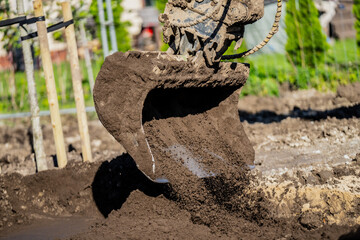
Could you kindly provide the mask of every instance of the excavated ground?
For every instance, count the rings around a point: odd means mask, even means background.
[[[359,86],[355,85],[347,88],[341,88],[338,94],[321,94],[315,91],[286,92],[279,98],[246,97],[239,101],[239,114],[245,130],[256,151],[255,168],[249,172],[242,170],[228,175],[197,181],[193,187],[187,189],[163,187],[149,183],[133,166],[132,158],[123,154],[123,149],[106,131],[93,115],[89,124],[95,163],[87,164],[81,162],[79,137],[74,116],[63,117],[64,133],[70,164],[63,170],[54,169],[36,174],[31,145],[30,120],[21,120],[2,122],[0,128],[0,239],[137,239],[143,238],[174,239],[213,239],[217,238],[232,239],[359,239],[360,229],[360,101]],[[55,151],[52,141],[52,132],[47,123],[49,119],[43,118],[43,129],[49,166],[53,165]],[[184,184],[194,183],[184,178]],[[129,181],[128,175],[135,177]]]

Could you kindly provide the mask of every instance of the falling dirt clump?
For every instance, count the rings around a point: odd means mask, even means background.
[[[202,138],[197,136],[205,133],[198,131],[203,129],[194,127],[197,131],[186,131],[185,126],[195,126],[199,122],[206,125],[210,125],[202,115],[197,115],[189,115],[181,119],[174,117],[166,119],[152,120],[144,124],[144,129],[155,157],[161,164],[162,168],[171,184],[172,190],[167,197],[173,200],[182,208],[187,210],[191,215],[192,221],[197,224],[202,224],[209,227],[215,231],[228,232],[231,227],[231,219],[238,215],[245,212],[243,202],[239,201],[249,183],[248,167],[245,163],[241,162],[237,164],[227,164],[226,160],[230,159],[230,163],[242,158],[219,142],[217,145],[206,145],[207,140],[217,136],[216,132],[209,132],[207,138]],[[189,146],[192,142],[191,154],[195,154],[203,157],[209,160],[209,155],[199,146],[206,147],[217,153],[221,152],[225,159],[221,164],[214,160],[211,170],[216,169],[216,172],[207,173],[215,176],[206,176],[200,177],[192,172],[193,169],[184,166],[184,162],[179,159],[174,159],[174,155],[167,151],[160,151],[168,146],[162,142],[159,135],[168,133],[169,131],[177,133],[178,141],[185,146]],[[177,145],[178,151],[182,150],[182,145]],[[172,129],[168,131],[164,131],[164,129]]]

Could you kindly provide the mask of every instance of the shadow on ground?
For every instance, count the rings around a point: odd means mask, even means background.
[[[357,229],[357,230],[354,231],[344,235],[339,238],[339,240],[359,240],[360,238],[360,225]]]
[[[132,191],[139,190],[149,196],[156,197],[169,191],[170,186],[167,184],[153,182],[138,169],[134,160],[129,154],[124,154],[117,157],[109,162],[107,161],[100,166],[94,178],[92,185],[93,198],[99,210],[104,217],[108,217],[109,213],[113,210],[117,210],[121,208]]]
[[[360,104],[349,107],[342,107],[330,110],[320,111],[310,109],[306,110],[303,110],[295,107],[289,114],[278,114],[272,111],[265,110],[255,113],[251,113],[244,111],[239,110],[239,115],[242,122],[246,121],[251,124],[256,123],[260,123],[269,124],[275,122],[280,122],[285,119],[290,118],[297,118],[314,121],[327,119],[329,117],[334,117],[338,119],[347,119],[355,117],[360,119]]]

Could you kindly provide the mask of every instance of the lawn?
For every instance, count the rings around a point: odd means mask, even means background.
[[[0,72],[0,113],[8,113],[29,111],[30,107],[28,101],[27,82],[25,72],[15,72],[16,92],[15,97],[16,107],[12,102],[11,94],[9,90],[9,80],[11,77],[11,71]],[[58,97],[59,105],[60,109],[67,108],[74,108],[75,106],[71,76],[70,64],[64,61],[62,64],[53,64]],[[49,106],[48,102],[44,75],[42,71],[38,70],[35,73],[35,77],[38,101],[39,102],[40,110],[48,110]],[[84,61],[80,61],[83,79],[82,83],[83,87],[86,106],[93,106],[93,103],[88,76]],[[97,61],[93,60],[92,64],[94,76],[96,76],[99,71],[102,64],[102,59],[98,59]]]
[[[295,67],[290,64],[287,60],[286,54],[258,54],[248,57],[245,61],[250,62],[252,67],[248,82],[243,91],[243,95],[279,95],[279,85],[286,83],[296,89],[301,89],[314,88],[321,92],[332,91],[336,91],[338,84],[347,84],[355,81],[359,81],[360,77],[359,62],[360,58],[356,50],[356,44],[354,39],[347,39],[340,41],[336,41],[330,45],[330,48],[326,54],[325,60],[325,64],[319,65],[316,69]]]

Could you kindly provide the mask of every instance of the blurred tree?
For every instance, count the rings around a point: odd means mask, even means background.
[[[286,6],[286,15],[285,20],[288,39],[285,47],[288,55],[288,59],[294,66],[309,67],[314,68],[323,63],[324,63],[325,53],[329,47],[326,41],[326,37],[321,27],[318,17],[318,12],[314,4],[313,0],[289,0]]]
[[[354,0],[353,12],[356,19],[355,26],[355,28],[357,32],[356,38],[358,49],[358,54],[360,54],[360,0]]]
[[[130,36],[127,30],[127,27],[130,26],[130,22],[126,21],[127,22],[122,22],[121,19],[121,15],[123,11],[123,8],[121,4],[122,0],[111,0],[112,7],[113,11],[114,21],[117,38],[118,50],[123,52],[127,51],[131,49],[131,41]],[[94,19],[98,28],[97,34],[99,39],[101,39],[100,32],[100,23],[99,19],[98,14],[97,0],[93,0],[90,9],[90,13]],[[106,5],[104,0],[104,4],[105,17],[106,15]],[[108,37],[108,41],[110,41],[110,37]],[[108,46],[111,46],[110,42]]]
[[[2,39],[1,37],[0,40],[4,45],[4,49],[9,50],[10,52],[13,47],[20,46],[19,39],[20,39],[20,35],[18,29],[18,25],[14,25],[6,27],[0,28],[0,32],[3,33]],[[15,13],[10,9],[9,0],[0,0],[0,21],[9,19],[13,17],[15,17]]]
[[[74,4],[74,1],[69,1],[71,2],[72,10],[72,14],[75,21],[74,22],[75,29],[77,32],[80,27],[80,25],[84,23],[87,19],[92,17],[92,16],[88,9],[89,5],[85,4],[85,0],[79,0],[81,1],[76,1],[76,4]],[[60,41],[64,38],[63,33],[64,35],[64,31],[57,31],[52,33],[55,40],[59,40]],[[57,8],[56,10],[58,14],[57,19],[56,18],[54,22],[59,22],[62,17],[62,10],[59,4],[56,4]],[[51,21],[54,20],[54,19],[47,19],[47,21]]]

